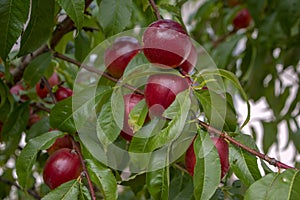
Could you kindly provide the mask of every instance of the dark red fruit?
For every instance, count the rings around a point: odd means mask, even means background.
[[[40,82],[42,81],[39,81],[36,85],[36,91],[38,96],[43,99],[44,98],[48,95],[49,92],[45,85]],[[51,87],[55,86],[55,85],[59,84],[59,78],[57,74],[58,73],[53,73],[51,77],[48,80],[49,83]]]
[[[123,37],[117,38],[112,45],[112,46],[106,49],[104,57],[104,62],[108,72],[109,73],[116,78],[120,78],[123,75],[124,71],[128,64],[135,55],[139,52],[141,48],[137,39],[132,37],[125,36]]]
[[[169,107],[175,99],[177,94],[187,89],[188,89],[189,85],[186,79],[176,75],[170,74],[157,74],[149,77],[146,84],[144,93],[145,99],[149,109],[150,115],[161,116],[165,109]]]
[[[56,151],[63,148],[67,148],[72,149],[73,145],[72,144],[72,139],[70,135],[65,135],[65,136],[58,138],[57,138],[50,148],[47,149],[48,154],[50,155],[54,153]]]
[[[248,10],[249,9],[244,9],[237,13],[237,14],[233,20],[233,23],[234,29],[238,30],[239,29],[245,28],[249,26],[252,19],[252,18]]]
[[[228,5],[231,7],[235,7],[235,6],[240,4],[243,2],[240,0],[227,0]]]
[[[59,87],[55,93],[56,100],[59,101],[63,100],[73,95],[73,91],[69,88],[67,88],[60,86],[62,87]]]
[[[151,63],[157,64],[161,67],[166,68],[170,67],[175,68],[181,65],[184,61],[188,57],[191,50],[192,44],[186,32],[182,26],[178,23],[174,21],[166,19],[162,19],[154,22],[146,29],[143,35],[143,50],[144,54]]]
[[[188,57],[181,65],[181,67],[180,65],[182,71],[184,75],[187,74],[191,73],[195,67],[197,62],[197,60],[198,58],[196,49],[194,45],[192,45],[191,50]]]
[[[44,181],[49,187],[50,189],[54,189],[60,185],[64,183],[77,178],[80,176],[82,169],[80,159],[77,153],[72,150],[67,148],[63,148],[58,150],[51,155],[46,162],[43,173],[43,177]]]
[[[38,115],[39,114],[34,113],[30,114],[30,116],[28,122],[28,126],[30,127],[34,124],[38,122],[40,119],[41,121],[41,117]]]
[[[220,138],[211,138],[218,152],[220,158],[221,168],[221,179],[225,176],[228,171],[230,166],[229,163],[229,150],[228,143],[222,139]],[[194,169],[196,161],[196,159],[194,149],[194,143],[192,143],[189,147],[186,153],[185,158],[185,162],[187,171],[193,176],[194,174]]]
[[[131,111],[136,105],[137,104],[144,98],[142,95],[136,94],[126,94],[128,95],[124,95],[124,108],[125,106],[124,115],[124,121],[123,128],[120,134],[123,138],[129,141],[131,141],[132,138],[134,134],[132,127],[130,127],[129,123],[128,125],[129,115]]]

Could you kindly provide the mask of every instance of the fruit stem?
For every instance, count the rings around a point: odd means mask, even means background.
[[[83,171],[84,174],[87,180],[87,182],[89,190],[92,200],[96,200],[96,197],[93,185],[87,169],[84,159],[82,155],[81,148],[80,149],[80,144],[74,140],[74,139],[71,135],[72,139],[72,143],[74,150],[78,153],[79,159],[80,159]]]
[[[159,10],[157,6],[154,1],[155,0],[148,0],[149,2],[149,3],[153,9],[155,13],[157,19],[160,20],[161,18]]]
[[[50,96],[51,97],[54,104],[58,103],[57,102],[56,98],[52,91],[52,88],[48,81],[46,77],[42,76],[41,80],[42,82],[49,92]]]

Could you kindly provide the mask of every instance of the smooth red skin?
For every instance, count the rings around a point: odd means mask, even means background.
[[[73,95],[73,91],[69,88],[61,87],[59,87],[55,93],[55,96],[57,101],[61,101]]]
[[[51,155],[46,162],[43,173],[43,177],[44,181],[49,187],[50,189],[54,189],[60,185],[64,183],[77,178],[80,176],[82,169],[81,163],[78,154],[67,148],[63,148],[58,150]]]
[[[58,150],[63,148],[67,148],[72,149],[73,147],[72,143],[72,139],[70,135],[65,135],[65,136],[58,138],[57,138],[50,148],[47,149],[48,154],[50,155],[57,151]]]
[[[146,30],[143,35],[143,50],[144,54],[150,62],[156,64],[160,67],[165,68],[175,68],[182,64],[189,54],[192,44],[186,32],[180,24],[172,20],[164,19],[153,22]]]
[[[189,85],[188,81],[186,79],[176,75],[170,74],[157,74],[149,77],[146,84],[144,92],[145,100],[149,109],[150,116],[152,115],[157,116],[161,116],[165,109],[166,109],[172,104],[175,99],[177,94],[187,89],[188,89]]]
[[[47,88],[45,86],[41,85],[41,81],[39,81],[36,85],[36,90],[37,94],[41,99],[45,98],[48,94],[49,92]],[[55,85],[59,84],[59,78],[57,74],[58,73],[53,73],[51,77],[48,80],[49,83],[51,87],[55,86]]]
[[[248,10],[249,9],[244,9],[237,13],[237,14],[233,20],[233,23],[234,29],[239,30],[237,29],[247,28],[250,24],[252,18]]]
[[[198,57],[196,49],[194,45],[192,45],[191,50],[188,57],[180,66],[182,71],[184,75],[189,74],[192,72],[195,67],[196,66]]]
[[[135,55],[139,52],[141,48],[139,43],[138,40],[132,37],[126,37],[121,37],[116,39],[112,45],[112,46],[106,49],[104,56],[104,61],[105,65],[107,68],[108,73],[112,75],[113,77],[118,78],[122,77],[123,74],[128,64]]]
[[[120,133],[121,136],[128,141],[131,141],[134,134],[133,129],[129,126],[128,122],[129,118],[129,115],[131,111],[136,105],[138,103],[144,98],[142,95],[136,94],[126,94],[128,95],[124,95],[124,121],[123,128]]]
[[[216,138],[211,138],[214,143],[214,144],[216,147],[220,158],[221,168],[221,179],[225,176],[228,171],[230,166],[229,161],[229,150],[228,143],[222,139],[220,138],[218,138],[214,137]],[[194,149],[194,142],[192,142],[192,143],[187,150],[185,157],[185,163],[187,171],[193,176],[194,174],[194,168],[196,163],[196,159]]]

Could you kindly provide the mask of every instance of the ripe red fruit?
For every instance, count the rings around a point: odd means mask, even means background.
[[[73,145],[72,144],[72,139],[70,135],[65,135],[65,136],[58,138],[57,138],[50,148],[47,149],[48,154],[50,155],[54,153],[56,151],[63,148],[67,148],[72,149]]]
[[[131,141],[132,138],[134,134],[133,129],[129,126],[128,121],[129,119],[129,115],[131,111],[136,105],[137,104],[144,98],[142,95],[136,94],[126,94],[128,95],[124,95],[124,108],[125,106],[124,115],[124,119],[123,128],[120,133],[121,136],[125,139],[129,141]]]
[[[135,55],[139,52],[141,48],[137,39],[132,37],[125,36],[123,37],[117,38],[114,42],[111,47],[107,48],[104,55],[104,62],[108,72],[110,74],[116,78],[120,78],[123,75],[124,71],[128,64]]]
[[[60,185],[64,183],[73,179],[75,179],[80,176],[82,169],[80,159],[77,153],[72,150],[67,148],[63,148],[58,150],[51,155],[46,162],[43,173],[43,177],[44,181],[49,187],[50,189],[54,189]]]
[[[56,100],[59,101],[63,100],[73,95],[73,91],[69,88],[61,87],[59,87],[55,93]]]
[[[37,94],[41,99],[45,98],[48,94],[49,92],[47,88],[40,82],[42,81],[39,81],[36,85],[36,90]],[[49,83],[51,87],[55,86],[55,85],[59,84],[59,78],[57,74],[58,73],[53,73],[51,77],[48,80]]]
[[[194,45],[192,45],[191,48],[191,50],[188,57],[181,65],[181,67],[180,65],[182,71],[184,75],[187,74],[191,73],[195,67],[197,62],[197,60],[198,58],[196,49]]]
[[[250,24],[252,18],[248,10],[249,9],[244,9],[237,13],[237,14],[233,20],[233,25],[235,30],[236,30],[248,27]]]
[[[144,94],[147,105],[149,109],[150,115],[161,116],[165,109],[169,107],[175,99],[177,94],[187,89],[188,89],[189,85],[186,79],[176,75],[170,74],[157,74],[149,77],[146,84]]]
[[[175,68],[182,64],[189,55],[191,48],[192,44],[186,32],[182,26],[178,23],[174,21],[166,19],[162,19],[154,22],[146,29],[143,35],[143,50],[144,54],[151,63],[157,64],[161,67],[166,68],[170,67]]]
[[[220,138],[218,138],[214,137],[216,138],[211,138],[218,152],[220,158],[221,168],[221,179],[225,176],[228,171],[230,166],[229,163],[229,150],[228,143],[222,139]],[[193,176],[194,174],[194,169],[196,161],[196,159],[194,149],[194,143],[192,143],[189,147],[186,153],[185,158],[185,162],[187,171]]]

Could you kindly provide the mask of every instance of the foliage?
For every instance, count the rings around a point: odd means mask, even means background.
[[[191,0],[155,0],[161,15],[179,22],[185,27],[195,44],[199,43],[202,47],[196,45],[202,52],[198,58],[199,67],[190,77],[196,82],[189,90],[178,94],[175,101],[164,113],[166,120],[155,119],[143,126],[147,118],[147,110],[145,101],[141,101],[131,112],[129,121],[135,128],[136,134],[130,143],[118,136],[124,114],[122,93],[130,93],[128,86],[145,81],[144,77],[154,74],[166,72],[153,68],[142,54],[138,54],[129,64],[122,80],[117,83],[99,75],[99,70],[104,70],[103,57],[95,61],[95,71],[89,75],[90,80],[98,80],[91,85],[80,81],[84,74],[80,65],[92,63],[90,55],[97,52],[104,52],[103,46],[107,47],[118,35],[138,27],[146,27],[157,19],[153,9],[147,0],[11,0],[1,0],[0,6],[0,110],[0,199],[91,199],[89,181],[84,173],[77,179],[65,183],[52,191],[40,180],[48,155],[46,151],[62,134],[69,134],[79,143],[89,176],[94,187],[97,199],[300,199],[298,189],[300,185],[299,171],[295,169],[274,172],[260,159],[234,144],[229,145],[230,172],[220,181],[220,162],[215,148],[207,139],[209,132],[196,123],[195,115],[216,128],[226,132],[237,141],[257,151],[255,131],[250,136],[240,129],[249,122],[250,101],[257,102],[263,99],[272,113],[272,118],[260,120],[264,132],[263,139],[263,151],[267,154],[272,145],[279,146],[278,141],[280,137],[278,130],[279,124],[285,124],[288,130],[288,139],[285,145],[293,144],[295,148],[295,155],[291,155],[296,165],[296,157],[300,150],[299,106],[300,98],[299,75],[300,39],[300,0],[281,1],[261,0],[236,0],[240,3],[233,7],[230,0],[210,0],[202,2]],[[53,72],[58,73],[62,85],[73,89],[75,95],[55,104],[50,96],[44,99],[39,98],[35,90],[36,83],[41,79],[50,77]],[[198,154],[194,178],[185,171],[184,153],[196,134],[195,150]],[[248,8],[253,19],[249,27],[239,30],[233,29],[232,21],[237,12],[244,8]],[[248,108],[247,118],[243,121],[239,120],[238,111],[234,104],[235,96],[241,96]],[[14,95],[10,90],[17,83],[25,89]],[[191,11],[185,11],[190,4],[195,8]],[[33,121],[33,116],[38,117],[40,121]],[[56,91],[58,86],[53,86],[52,93]],[[208,85],[209,90],[200,89]],[[90,129],[92,123],[97,125]],[[58,55],[68,56],[63,58]]]

